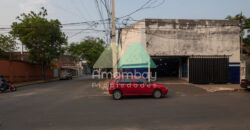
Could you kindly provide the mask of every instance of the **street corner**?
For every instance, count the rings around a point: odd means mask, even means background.
[[[109,81],[110,83],[111,79],[100,79],[98,80],[92,80],[92,85],[91,83],[92,87],[93,88],[97,88],[103,91],[108,92],[109,85]]]

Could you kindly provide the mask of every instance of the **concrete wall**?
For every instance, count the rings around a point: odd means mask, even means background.
[[[132,42],[138,42],[142,44],[147,49],[148,53],[152,56],[174,56],[178,55],[180,56],[203,55],[230,55],[229,62],[240,62],[240,29],[238,25],[238,21],[218,20],[182,20],[168,19],[164,20],[160,19],[146,19],[136,23],[127,28],[123,29],[121,35],[122,49],[123,53]]]
[[[129,46],[130,45],[133,43],[139,43],[143,45],[145,47],[146,43],[145,45],[146,38],[145,31],[145,23],[144,21],[140,21],[134,24],[132,24],[123,29],[122,30],[120,34],[119,49],[120,53],[119,57],[121,57],[125,52]]]
[[[182,55],[186,56],[193,55],[230,55],[229,62],[240,62],[240,29],[237,21],[217,20],[146,20],[147,35],[146,36],[147,46],[149,54],[155,56],[178,55]]]

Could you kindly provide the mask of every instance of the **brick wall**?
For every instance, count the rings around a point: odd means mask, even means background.
[[[28,81],[41,80],[42,78],[42,74],[40,65],[36,64],[29,63],[18,61],[11,61],[4,59],[0,59],[0,75],[4,75],[6,79],[11,81],[14,82],[23,82]],[[46,79],[52,79],[53,77],[53,70],[51,69],[47,69]]]

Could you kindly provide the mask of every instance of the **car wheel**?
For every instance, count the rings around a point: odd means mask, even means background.
[[[115,90],[113,93],[113,99],[118,100],[120,100],[122,97],[122,92],[119,90]]]
[[[17,90],[16,87],[11,87],[10,90],[12,92],[16,91]]]
[[[167,95],[162,94],[161,98],[165,98]]]
[[[243,88],[247,88],[247,85],[245,84],[241,84],[242,89]]]
[[[4,92],[4,89],[2,88],[0,88],[0,92]]]
[[[0,92],[2,92],[2,93],[6,91],[6,88],[0,88]]]
[[[162,96],[162,92],[159,90],[155,90],[153,93],[153,97],[156,98],[161,98]]]

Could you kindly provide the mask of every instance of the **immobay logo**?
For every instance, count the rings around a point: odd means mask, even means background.
[[[155,71],[154,76],[152,72],[147,73],[149,72],[137,72],[135,69],[133,73],[131,72],[118,72],[114,75],[126,77],[129,76],[135,76],[142,77],[146,79],[148,78],[148,74],[150,74],[150,81],[156,81],[157,78],[156,73]],[[103,72],[98,70],[94,70],[92,74],[92,79],[105,79],[113,77],[113,73],[111,72]]]
[[[92,73],[92,78],[95,79],[103,79],[113,77],[114,75],[123,76],[138,76],[143,77],[146,79],[150,78],[151,81],[155,81],[157,77],[156,76],[156,71],[154,74],[149,70],[156,67],[156,66],[154,62],[148,54],[144,47],[141,44],[137,43],[133,43],[126,48],[128,49],[121,49],[121,47],[118,47],[116,53],[117,59],[116,64],[117,65],[113,66],[112,54],[112,49],[109,45],[100,56],[96,62],[93,66],[94,70]],[[113,67],[117,68],[118,72],[114,74],[112,70]]]

